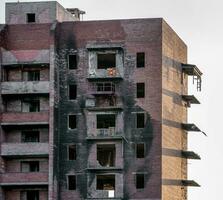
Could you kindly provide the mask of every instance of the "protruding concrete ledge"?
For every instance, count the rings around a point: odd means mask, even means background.
[[[26,82],[2,82],[1,85],[1,92],[3,95],[12,94],[16,95],[21,94],[48,94],[49,92],[49,81],[28,81]]]
[[[8,186],[31,185],[48,185],[48,173],[46,172],[30,172],[26,173],[5,173],[0,176],[1,177],[1,181],[0,185],[3,186]]]
[[[184,180],[178,179],[180,180],[176,179],[162,179],[162,185],[166,185],[177,186],[189,186],[200,187],[200,185],[194,181],[192,180]]]
[[[49,122],[49,113],[47,112],[31,112],[27,113],[17,112],[5,112],[7,113],[2,113],[1,125],[21,125],[38,124],[48,124]]]
[[[2,143],[1,148],[1,156],[48,156],[49,152],[49,144],[47,143]]]

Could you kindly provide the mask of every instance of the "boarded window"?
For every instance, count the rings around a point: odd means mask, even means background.
[[[68,58],[68,63],[69,69],[77,69],[77,55],[73,54],[75,55],[69,55]]]
[[[115,165],[115,159],[116,151],[115,144],[100,144],[102,145],[97,145],[97,160],[100,165],[104,167],[114,167]]]
[[[101,53],[97,54],[97,67],[98,69],[102,69],[115,68],[116,66],[116,55],[117,54],[113,53],[99,54]]]
[[[39,161],[22,161],[21,164],[21,171],[24,172],[39,172]]]
[[[75,100],[77,97],[77,86],[75,85],[69,85],[69,99],[71,100]]]
[[[115,190],[115,175],[97,175],[97,185],[96,189],[99,190]]]
[[[136,174],[136,188],[139,189],[143,189],[144,187],[144,174]]]
[[[77,124],[76,121],[76,115],[69,115],[68,118],[68,122],[69,120],[68,125],[69,129],[76,129]]]
[[[137,83],[137,98],[144,98],[145,96],[145,84],[143,83]]]
[[[145,154],[145,147],[144,143],[138,143],[140,144],[136,144],[136,157],[139,158],[144,158]]]
[[[68,190],[76,190],[76,176],[74,175],[69,175],[68,178]]]
[[[138,113],[136,114],[137,120],[137,128],[144,128],[145,124],[145,114],[143,113]]]
[[[27,13],[27,21],[28,23],[32,23],[36,22],[36,18],[35,13]]]
[[[143,52],[138,52],[137,55],[137,68],[144,68],[145,66],[145,53]]]
[[[99,114],[101,115],[97,115],[97,129],[107,129],[111,127],[115,127],[115,125],[116,115],[114,114]]]
[[[76,145],[69,145],[68,148],[68,159],[71,160],[76,160]]]
[[[22,131],[21,138],[21,142],[37,142],[41,141],[39,139],[39,131]]]
[[[26,72],[28,73],[28,81],[39,81],[40,79],[40,71],[30,71]]]

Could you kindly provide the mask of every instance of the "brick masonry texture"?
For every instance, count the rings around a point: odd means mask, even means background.
[[[34,157],[29,155],[16,157],[5,156],[1,157],[0,178],[0,183],[38,182],[33,185],[27,186],[3,185],[0,192],[0,197],[4,200],[19,200],[21,191],[31,189],[40,190],[40,200],[100,199],[104,197],[104,192],[96,189],[96,176],[100,174],[114,174],[116,178],[116,185],[115,195],[117,199],[178,200],[187,200],[187,191],[186,187],[163,184],[162,179],[182,180],[187,179],[187,162],[185,158],[166,155],[164,149],[187,150],[187,133],[179,127],[171,126],[171,123],[187,123],[187,109],[181,99],[181,94],[187,94],[187,76],[182,76],[181,63],[187,63],[187,47],[162,18],[155,19],[142,19],[120,20],[61,22],[38,24],[19,24],[0,26],[0,64],[4,53],[4,59],[8,62],[12,59],[15,64],[26,61],[33,64],[41,63],[48,64],[41,68],[40,80],[49,83],[49,94],[33,94],[1,95],[1,110],[0,119],[2,124],[0,141],[4,148],[9,151],[11,147],[6,145],[20,143],[22,130],[38,130],[40,134],[40,143],[45,147],[48,142],[49,151],[43,156],[44,152],[36,153]],[[119,78],[89,79],[90,52],[109,51],[115,48],[119,56],[119,61],[123,59],[123,63],[118,69],[124,70]],[[91,88],[94,83],[102,81],[113,81],[118,87],[117,95],[122,109],[113,108],[91,110],[86,107],[86,102],[92,94]],[[111,138],[105,141],[93,140],[87,140],[88,135],[96,135],[96,114],[115,113],[117,116],[115,132],[123,137],[116,140]],[[97,144],[114,144],[116,149],[115,169],[98,169],[97,156]],[[21,111],[21,102],[24,97],[35,97],[40,99],[40,112],[34,113],[26,113]],[[24,174],[20,172],[20,162],[30,159],[40,161],[40,172]],[[8,78],[9,82],[26,82],[22,78],[22,72],[25,68],[20,66],[9,70]],[[145,68],[136,68],[136,52],[145,52]],[[68,54],[76,54],[78,62],[77,69],[68,70]],[[143,173],[145,177],[145,189],[136,189],[136,173]],[[145,98],[136,98],[136,83],[145,82]],[[140,159],[136,158],[136,143],[145,143],[145,158]],[[137,113],[145,113],[145,128],[136,128]],[[76,190],[68,190],[67,181],[68,175],[76,175]],[[68,117],[71,113],[77,116],[77,127],[73,129],[68,129]],[[68,147],[71,143],[76,145],[76,160],[68,160]],[[68,89],[71,84],[77,85],[77,98],[69,101]],[[1,71],[5,70],[5,65],[1,65]],[[23,150],[29,152],[28,145]],[[37,69],[33,66],[29,70]]]

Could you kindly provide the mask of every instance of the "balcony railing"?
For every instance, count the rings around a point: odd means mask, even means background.
[[[115,93],[116,89],[116,85],[114,83],[110,82],[100,82],[96,83],[93,83],[89,88],[89,92],[90,90],[91,94],[111,94]]]
[[[121,79],[123,78],[123,74],[122,70],[117,67],[110,67],[112,68],[103,69],[99,69],[95,68],[90,70],[89,71],[88,79]]]
[[[32,143],[2,143],[1,148],[1,156],[48,156],[49,152],[49,144],[47,143],[36,143],[30,142]]]
[[[1,182],[0,185],[6,185],[4,186],[11,185],[47,185],[48,183],[48,173],[46,172],[30,172],[26,173],[5,173],[0,175],[1,179],[0,177]]]
[[[38,124],[48,124],[49,120],[49,113],[47,112],[32,112],[28,113],[16,112],[4,112],[6,113],[2,113],[2,119],[1,121],[2,125],[17,125]]]
[[[115,136],[115,127],[111,127],[107,129],[97,129],[97,136],[103,136],[101,137],[106,136]]]
[[[2,82],[1,85],[1,92],[3,95],[12,94],[45,94],[49,93],[49,81],[28,81],[26,82]]]

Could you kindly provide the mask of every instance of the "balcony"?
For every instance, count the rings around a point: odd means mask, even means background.
[[[200,103],[197,98],[193,95],[182,95],[182,100],[186,102],[187,107],[190,107],[191,104],[200,104]]]
[[[14,95],[21,94],[45,94],[49,93],[49,81],[28,81],[26,82],[2,82],[1,85],[1,92],[3,95],[16,94]]]
[[[119,111],[123,110],[123,105],[122,100],[115,95],[111,94],[106,94],[108,95],[98,96],[91,96],[87,97],[85,104],[85,107],[90,111]]]
[[[97,82],[92,84],[91,84],[89,88],[90,93],[94,95],[108,95],[115,94],[117,87],[113,82]]]
[[[38,124],[48,124],[49,122],[49,113],[47,112],[31,112],[27,113],[17,112],[5,112],[7,113],[2,113],[2,118],[1,125],[21,125]]]
[[[47,143],[35,143],[29,142],[31,143],[2,143],[1,148],[1,156],[48,156],[49,152],[49,144]]]
[[[95,142],[90,150],[90,151],[88,163],[88,170],[92,170],[96,171],[100,170],[101,171],[108,171],[106,170],[113,171],[122,170],[124,165],[123,162],[123,154],[121,153],[123,149],[122,144],[123,146],[122,141],[115,141],[108,143],[100,142],[96,143]]]
[[[110,199],[117,199],[115,200],[123,199],[124,194],[123,191],[123,174],[120,172],[106,173],[97,173],[93,172],[93,174],[88,173],[88,177],[87,182],[88,182],[87,195],[87,199],[101,199],[105,200]]]
[[[123,51],[122,49],[117,48],[111,49],[113,48],[105,48],[104,50],[98,49],[96,49],[92,48],[94,49],[89,49],[89,62],[88,79],[90,80],[101,79],[99,80],[107,79],[105,80],[123,79],[124,73]]]
[[[188,64],[183,64],[182,62],[182,72],[188,75],[188,76],[192,76],[193,78],[193,84],[196,80],[197,84],[197,90],[200,91],[201,91],[201,84],[202,80],[201,79],[202,73],[196,65]]]
[[[23,185],[47,185],[48,183],[48,173],[44,172],[30,172],[28,173],[5,173],[0,175],[1,179],[0,177],[1,182],[0,185],[3,186]]]

